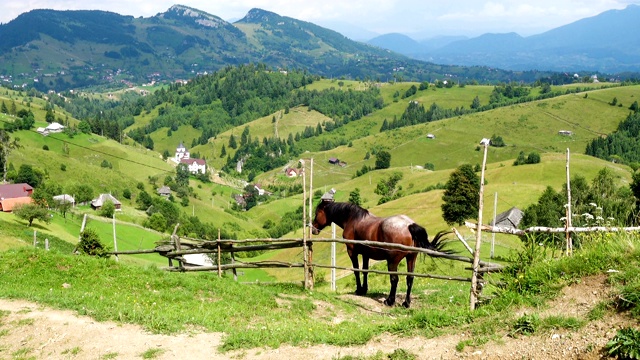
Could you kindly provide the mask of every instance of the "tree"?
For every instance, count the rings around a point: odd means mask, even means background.
[[[227,155],[225,145],[223,144],[221,149],[220,158],[222,158]]]
[[[39,186],[42,181],[43,181],[44,175],[40,170],[35,169],[30,165],[26,164],[22,164],[19,169],[15,181],[17,183],[26,183],[30,185],[35,188]]]
[[[0,112],[6,114],[8,114],[9,111],[4,101],[2,101],[2,103],[0,107]],[[636,103],[637,105],[637,102]]]
[[[74,197],[77,203],[85,203],[92,200],[94,197],[94,193],[93,188],[86,184],[77,184],[68,189],[69,193]]]
[[[155,212],[157,213],[153,213],[144,223],[144,226],[160,232],[164,232],[165,231],[167,226],[166,219],[163,214],[159,212]]]
[[[229,139],[229,143],[228,146],[232,149],[236,149],[237,147],[237,143],[235,138],[233,134],[231,134]]]
[[[0,129],[0,161],[2,164],[3,183],[7,182],[6,181],[8,157],[12,150],[20,147],[19,142],[18,144],[19,139],[14,137],[12,142],[8,132]]]
[[[47,123],[51,123],[55,121],[55,116],[52,110],[53,109],[49,109],[51,108],[47,109],[45,117],[45,120]]]
[[[383,151],[380,151],[376,154],[375,169],[386,169],[390,167],[391,155],[388,151],[381,150]]]
[[[13,213],[21,219],[28,221],[28,226],[31,226],[34,220],[38,220],[44,222],[48,224],[51,221],[48,210],[43,207],[37,205],[32,203],[22,204],[17,206],[13,209]]]
[[[362,201],[359,188],[355,188],[354,190],[350,192],[348,202],[356,205],[361,206],[362,205]]]
[[[188,187],[189,183],[189,179],[190,173],[186,164],[182,163],[176,167],[176,176],[175,180],[177,187]]]
[[[112,218],[114,214],[115,210],[115,205],[110,201],[105,201],[99,211],[99,215],[108,218]]]
[[[378,183],[374,193],[383,196],[378,200],[378,205],[385,203],[389,201],[397,199],[403,196],[402,187],[398,185],[399,181],[403,178],[403,174],[399,172],[395,172],[385,179],[381,179]]]
[[[475,110],[480,108],[481,106],[480,100],[478,96],[475,96],[470,107]]]
[[[470,164],[464,164],[459,167],[450,175],[449,179],[445,185],[445,190],[442,198],[443,202],[442,206],[443,218],[449,225],[457,224],[462,225],[465,220],[475,215],[477,215],[478,211],[480,180]]]

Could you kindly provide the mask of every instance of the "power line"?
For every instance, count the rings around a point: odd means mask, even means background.
[[[172,171],[157,167],[137,161],[125,158],[94,149],[86,146],[81,145],[61,139],[53,137],[48,137],[50,138],[63,143],[70,144],[88,151],[97,153],[117,159],[123,161],[129,162],[138,165],[157,170],[164,172],[170,172]],[[41,135],[38,132],[30,129],[26,130]],[[0,122],[9,124],[10,122],[4,120],[0,120]]]

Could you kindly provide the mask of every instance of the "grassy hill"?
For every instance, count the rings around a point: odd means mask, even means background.
[[[489,147],[486,178],[484,219],[488,222],[493,216],[493,194],[498,193],[498,213],[515,206],[522,209],[535,202],[547,185],[559,190],[565,180],[565,150],[571,149],[571,175],[580,174],[590,181],[600,169],[606,166],[614,170],[620,185],[629,183],[631,174],[627,167],[582,155],[586,145],[592,138],[611,132],[628,113],[628,107],[635,99],[639,86],[616,87],[601,89],[595,85],[586,93],[572,94],[388,131],[380,132],[381,122],[401,116],[409,101],[417,101],[427,107],[432,103],[447,107],[468,107],[476,95],[486,103],[493,88],[489,86],[471,86],[447,88],[431,88],[404,99],[399,96],[418,83],[382,84],[380,90],[386,105],[383,109],[309,141],[321,141],[341,137],[349,140],[349,144],[327,151],[304,152],[300,158],[314,159],[313,178],[314,191],[322,193],[332,188],[337,189],[336,200],[346,201],[351,191],[360,188],[363,205],[377,215],[407,214],[427,228],[430,234],[448,228],[441,216],[441,190],[424,191],[429,187],[445,183],[451,171],[463,163],[480,164],[483,157],[478,145],[480,139],[499,134],[507,145],[501,148]],[[287,113],[282,110],[220,134],[205,144],[190,148],[190,142],[201,133],[190,126],[182,126],[168,137],[168,128],[159,129],[151,135],[156,145],[154,152],[135,144],[127,145],[95,135],[80,134],[71,138],[63,133],[44,137],[32,131],[19,131],[14,134],[23,146],[12,152],[9,161],[16,170],[22,164],[30,164],[45,171],[49,179],[66,188],[79,183],[89,184],[97,192],[111,192],[120,196],[126,188],[133,193],[131,200],[121,199],[125,210],[117,218],[140,226],[147,215],[134,209],[139,183],[151,194],[156,186],[161,186],[167,176],[175,177],[174,165],[162,160],[161,152],[167,150],[172,156],[178,143],[182,140],[190,151],[200,153],[215,170],[219,169],[227,159],[220,157],[221,146],[225,145],[227,153],[234,155],[228,144],[230,134],[238,137],[247,125],[253,138],[273,137],[277,133],[281,138],[332,119],[305,107],[294,107]],[[245,212],[232,211],[233,195],[242,193],[244,183],[225,176],[220,184],[189,180],[192,191],[188,206],[180,208],[183,213],[234,233],[240,238],[267,237],[263,226],[268,220],[277,223],[286,213],[302,205],[302,195],[277,191],[268,201]],[[399,182],[406,196],[378,207],[379,196],[374,193],[378,181],[400,171],[404,178]],[[18,108],[31,106],[35,114],[38,126],[44,126],[44,100],[6,91],[0,98],[7,102],[16,101]],[[372,154],[377,150],[388,150],[392,156],[390,169],[372,171],[360,177],[353,176],[364,165],[374,167],[375,156],[365,159],[367,152]],[[289,186],[302,183],[302,178],[287,178],[279,168],[256,177],[255,182]],[[331,87],[360,91],[371,85],[363,82],[324,79],[308,86],[318,90]],[[79,225],[60,226],[54,221],[47,229],[62,239],[72,242],[76,240]],[[519,166],[511,165],[520,151],[542,153],[541,164]],[[519,240],[506,236],[496,236],[505,254],[519,247]],[[264,254],[261,258],[290,259],[301,257],[298,249]],[[277,270],[245,272],[248,278],[287,277]],[[137,117],[133,127],[142,126],[156,113],[156,108]],[[13,247],[18,237],[4,233],[2,242],[4,247]],[[317,259],[326,259],[328,246],[317,245]],[[347,162],[345,167],[328,164],[331,156]],[[110,241],[109,223],[101,225],[102,236]],[[340,250],[339,264],[348,265],[346,255]],[[573,136],[558,135],[559,130],[572,130]],[[435,172],[422,168],[428,163],[435,165]],[[299,237],[302,233],[298,230],[284,236]],[[1,121],[12,121],[11,116],[1,115]],[[134,235],[149,240],[157,235]],[[614,97],[622,107],[609,104]],[[427,133],[435,134],[435,139],[427,139]],[[105,159],[112,167],[101,167]],[[289,165],[297,166],[295,158]],[[78,121],[69,117],[72,124]],[[154,186],[149,179],[156,179]]]

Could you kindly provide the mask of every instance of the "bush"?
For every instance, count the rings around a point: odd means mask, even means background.
[[[109,218],[113,217],[113,215],[115,211],[115,205],[110,201],[106,201],[100,209],[99,211],[99,215],[105,217]]]
[[[43,145],[42,149],[46,151],[50,150],[49,149],[48,145],[44,144],[46,145]]]
[[[96,231],[92,229],[86,228],[81,234],[79,243],[77,248],[79,252],[83,254],[105,258],[110,256],[106,247],[102,244]]]
[[[619,330],[614,338],[608,342],[605,348],[608,352],[609,356],[617,357],[619,359],[640,359],[640,331],[628,327]]]

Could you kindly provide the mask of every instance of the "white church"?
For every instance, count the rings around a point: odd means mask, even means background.
[[[176,149],[174,158],[171,159],[177,164],[183,163],[187,165],[190,172],[194,174],[200,173],[203,174],[206,172],[206,162],[202,159],[195,159],[190,158],[190,153],[183,144],[182,140]]]

